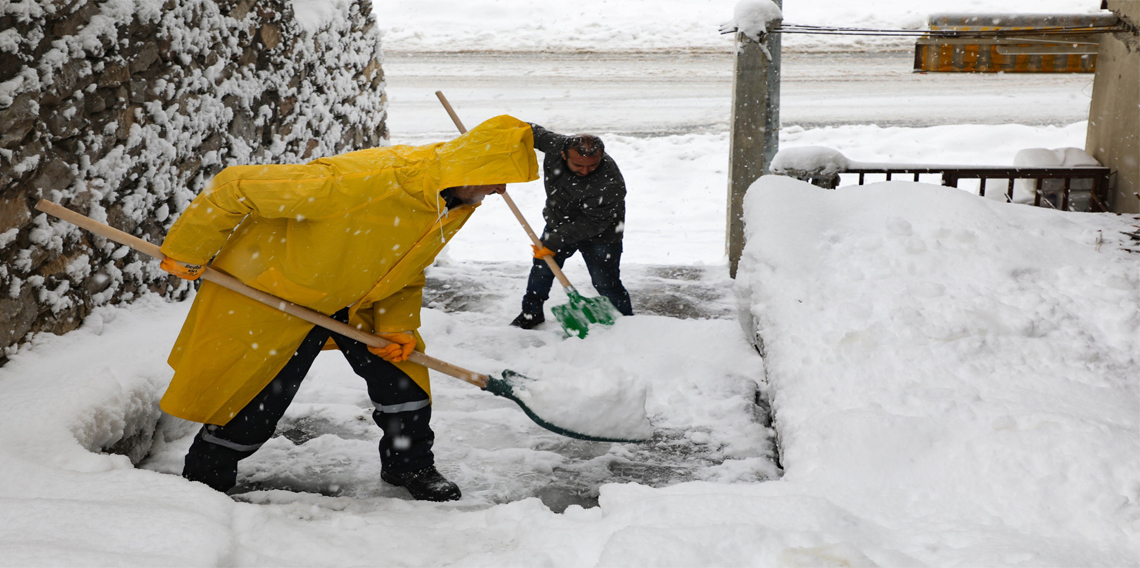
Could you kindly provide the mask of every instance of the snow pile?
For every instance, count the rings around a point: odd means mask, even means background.
[[[1080,148],[1067,147],[1055,149],[1037,148],[1028,148],[1018,151],[1013,160],[1013,165],[1019,167],[1066,167],[1097,166],[1101,165],[1096,159]]]
[[[806,146],[781,149],[772,160],[770,168],[773,173],[802,172],[808,172],[823,176],[833,175],[850,167],[851,161],[839,151],[827,147]]]
[[[1047,167],[1064,167],[1101,166],[1099,162],[1081,148],[1067,147],[1058,149],[1036,148],[1028,148],[1018,151],[1013,160],[1013,166],[1030,168]],[[1018,203],[1033,203],[1036,191],[1036,181],[1027,179],[1015,180],[1013,200]],[[1044,179],[1041,184],[1041,188],[1046,195],[1063,191],[1064,179]],[[1087,191],[1092,189],[1093,183],[1089,178],[1070,182],[1070,190]],[[1000,196],[1005,194],[1005,188],[1000,188],[994,193]],[[1055,206],[1060,205],[1059,200]]]
[[[739,32],[756,42],[761,42],[767,34],[770,25],[782,19],[782,13],[779,7],[770,0],[739,0],[734,9],[734,18],[720,27],[721,32]]]
[[[652,437],[653,429],[645,413],[646,386],[621,371],[607,374],[577,374],[567,377],[544,377],[527,380],[512,381],[516,396],[530,409],[543,420],[570,431],[597,437],[625,440],[644,440]]]
[[[748,241],[736,283],[747,310],[746,331],[762,339],[786,474],[784,482],[811,488],[852,513],[909,538],[908,552],[921,562],[983,564],[1117,565],[1134,563],[1139,538],[1140,488],[1134,476],[1140,468],[1140,272],[1137,257],[1100,244],[1101,235],[1136,222],[1111,215],[1066,213],[997,203],[948,188],[908,182],[891,182],[829,191],[787,178],[766,176],[751,186],[745,202]],[[953,550],[917,544],[923,541],[946,543],[946,530],[953,530]]]

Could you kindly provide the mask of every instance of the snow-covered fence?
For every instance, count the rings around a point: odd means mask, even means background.
[[[43,196],[153,242],[160,242],[171,222],[215,173],[226,165],[302,161],[329,154],[386,143],[384,87],[379,36],[368,0],[309,2],[282,0],[24,0],[0,2],[0,260],[0,364],[17,344],[38,331],[61,333],[77,328],[94,306],[130,300],[146,289],[172,297],[183,297],[190,288],[119,246],[85,234],[70,225],[33,212],[32,204]]]

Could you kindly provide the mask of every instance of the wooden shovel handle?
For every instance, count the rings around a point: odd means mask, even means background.
[[[287,301],[247,285],[236,278],[219,270],[206,267],[202,278],[306,321],[372,346],[383,347],[393,343],[378,336],[366,332],[305,307]],[[144,254],[160,260],[165,257],[159,246],[104,224],[50,201],[41,200],[36,204],[36,209],[76,225],[93,233],[129,247]],[[426,355],[414,350],[408,360],[470,383],[484,389],[490,380],[488,376],[471,371]]]
[[[543,244],[533,230],[509,194],[504,191],[501,195],[516,218],[520,223],[531,240],[536,247],[542,248]],[[458,130],[466,134],[467,130],[446,98],[441,91],[435,91],[436,95],[453,121]],[[565,289],[575,290],[574,288],[552,257],[542,257]]]

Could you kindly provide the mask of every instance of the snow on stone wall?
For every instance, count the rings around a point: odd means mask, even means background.
[[[157,263],[33,210],[36,200],[46,198],[158,244],[175,218],[219,169],[233,164],[290,163],[387,143],[380,37],[368,0],[344,0],[316,17],[305,11],[299,21],[289,0],[0,0],[0,260],[0,364],[20,341],[39,331],[62,333],[77,328],[94,306],[130,300],[146,289],[175,298],[184,297],[190,286],[158,270]]]

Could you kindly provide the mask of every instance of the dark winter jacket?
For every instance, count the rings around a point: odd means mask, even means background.
[[[581,177],[571,171],[562,157],[562,152],[569,137],[551,132],[540,126],[532,123],[535,149],[544,152],[544,182],[547,199],[543,214],[546,222],[546,228],[541,240],[546,247],[555,250],[580,242],[609,243],[622,241],[624,227],[626,190],[624,180],[615,161],[605,153],[599,166],[587,176]]]

